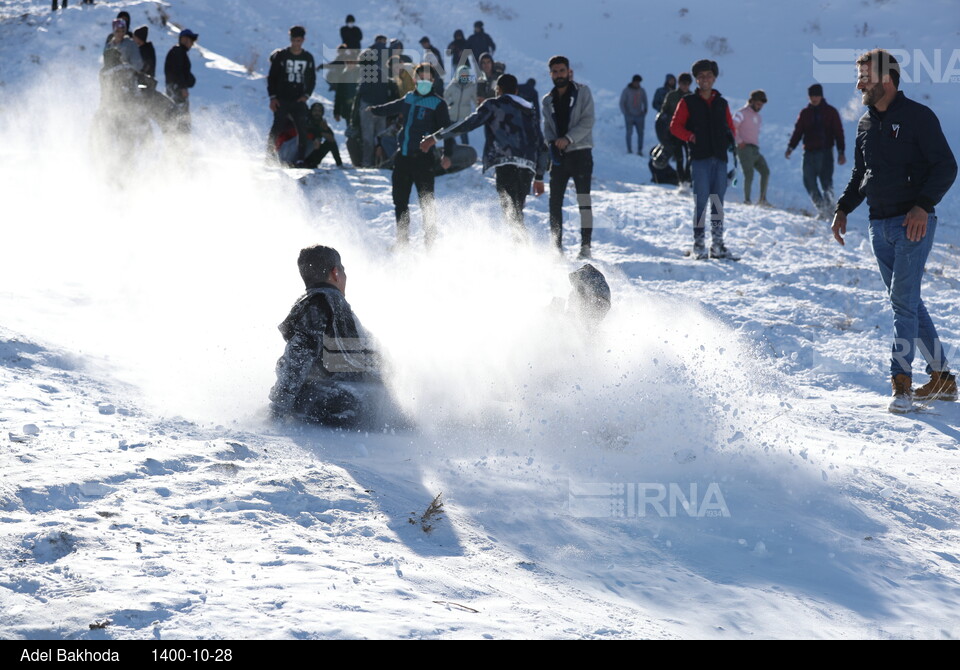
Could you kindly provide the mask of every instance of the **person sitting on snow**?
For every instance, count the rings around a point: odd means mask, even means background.
[[[371,339],[345,299],[347,275],[338,250],[316,244],[301,250],[298,260],[298,267],[306,289],[279,328],[286,342],[286,349],[276,365],[277,380],[269,395],[274,416],[337,427],[372,426],[380,415],[385,394],[380,371],[380,357],[371,347]]]

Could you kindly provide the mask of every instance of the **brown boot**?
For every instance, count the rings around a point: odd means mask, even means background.
[[[940,372],[933,371],[929,382],[916,390],[914,395],[919,400],[939,400],[956,401],[958,396],[957,384],[955,375],[947,371]]]
[[[893,398],[887,409],[892,413],[902,414],[912,411],[913,407],[913,403],[912,382],[911,377],[905,374],[897,374],[892,379]]]

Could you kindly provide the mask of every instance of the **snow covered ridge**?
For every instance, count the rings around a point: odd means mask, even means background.
[[[156,15],[156,3],[111,3],[41,15],[0,23],[3,99],[0,103],[0,218],[4,223],[0,298],[0,637],[25,640],[413,638],[958,638],[960,406],[939,402],[908,418],[885,414],[889,313],[862,227],[853,223],[846,248],[835,246],[822,223],[784,210],[757,210],[728,199],[729,243],[745,254],[741,264],[691,263],[679,253],[689,238],[691,198],[651,185],[637,157],[624,155],[615,97],[635,70],[651,93],[661,71],[685,69],[712,35],[727,38],[718,88],[734,100],[761,86],[770,96],[761,143],[773,167],[776,204],[803,206],[798,165],[778,158],[811,78],[809,45],[844,48],[867,19],[871,30],[855,47],[894,37],[907,47],[931,29],[927,18],[904,13],[904,3],[834,3],[806,17],[798,7],[794,32],[757,30],[778,7],[756,6],[731,24],[729,8],[699,2],[644,10],[661,31],[631,63],[604,51],[634,44],[616,31],[635,31],[635,5],[571,6],[561,23],[541,5],[419,5],[327,3],[283,3],[168,3],[171,19],[199,32],[194,142],[188,156],[164,156],[159,146],[110,170],[88,152],[87,129],[97,98],[98,53],[112,16],[124,6],[139,24]],[[435,253],[397,257],[387,252],[394,233],[387,173],[319,171],[298,183],[259,164],[269,118],[260,58],[248,74],[250,56],[283,44],[288,26],[302,21],[318,45],[349,10],[367,32],[439,38],[482,17],[508,63],[546,83],[543,65],[552,52],[568,52],[606,110],[598,129],[595,250],[613,288],[614,306],[597,339],[582,343],[557,326],[548,305],[568,292],[567,266],[546,254],[546,201],[530,199],[528,219],[534,243],[518,248],[501,229],[491,183],[473,170],[438,181],[442,236]],[[348,299],[397,364],[392,384],[420,430],[394,434],[353,434],[269,424],[261,414],[282,343],[275,327],[301,289],[294,262],[299,248],[319,240],[340,248],[349,271]],[[960,343],[956,231],[946,205],[924,291],[949,343]],[[954,86],[922,83],[945,126],[957,118]],[[774,84],[747,45],[786,55]],[[851,89],[838,83],[826,96],[841,108]],[[161,56],[174,37],[150,23]],[[439,499],[443,516],[426,516]]]

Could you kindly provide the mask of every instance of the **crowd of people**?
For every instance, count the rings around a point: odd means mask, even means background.
[[[190,90],[196,83],[188,53],[199,38],[198,34],[189,29],[180,30],[177,43],[168,51],[164,63],[165,92],[158,91],[156,50],[149,40],[149,26],[142,25],[130,32],[131,18],[128,12],[122,10],[112,22],[111,31],[104,42],[102,67],[100,71],[101,99],[95,128],[103,141],[116,141],[128,149],[138,143],[147,134],[150,120],[154,120],[174,146],[180,144],[191,129],[189,101]]]
[[[406,56],[402,43],[378,34],[369,48],[361,48],[363,32],[348,15],[336,60],[318,65],[303,47],[307,31],[299,25],[290,29],[290,46],[273,52],[267,84],[273,118],[271,148],[284,130],[296,129],[297,147],[292,164],[315,168],[329,152],[337,165],[344,165],[322,104],[307,106],[321,70],[334,93],[333,119],[347,121],[347,149],[355,166],[368,168],[390,159],[399,248],[410,243],[409,198],[415,186],[423,213],[426,245],[432,245],[437,233],[434,200],[434,176],[447,169],[472,130],[484,128],[483,170],[493,170],[504,219],[519,239],[525,237],[523,211],[527,196],[546,193],[545,175],[549,174],[549,227],[552,241],[562,253],[563,202],[571,178],[575,186],[580,224],[580,259],[591,259],[594,101],[589,87],[575,80],[569,59],[559,54],[547,62],[553,87],[539,100],[531,78],[524,85],[492,56],[497,46],[478,21],[470,38],[457,31],[447,50],[450,67],[426,35],[419,41],[424,54],[418,63]],[[785,159],[803,142],[802,181],[821,219],[831,219],[834,238],[843,245],[848,214],[866,199],[870,208],[870,242],[893,309],[895,338],[891,353],[892,412],[911,412],[914,400],[957,399],[957,385],[936,329],[920,295],[921,279],[937,226],[936,206],[956,179],[957,164],[934,112],[901,93],[899,63],[890,53],[877,48],[859,57],[857,86],[867,110],[858,124],[852,174],[839,200],[833,190],[834,150],[838,164],[846,164],[844,130],[837,110],[827,103],[818,82],[808,88],[809,103],[799,113],[785,152]],[[744,106],[734,112],[714,85],[721,72],[715,60],[701,59],[680,76],[667,75],[653,97],[658,145],[651,151],[650,167],[655,180],[670,177],[693,193],[692,258],[739,259],[724,244],[724,197],[734,171],[729,169],[730,153],[744,172],[744,203],[752,203],[754,172],[760,176],[757,206],[768,206],[769,165],[760,151],[761,111],[769,100],[762,89],[753,90]],[[106,39],[101,77],[105,109],[121,110],[132,101],[177,134],[189,133],[189,91],[194,85],[188,52],[199,36],[185,28],[165,59],[166,94],[156,92],[156,56],[145,25],[129,32],[129,16],[121,12]],[[634,75],[619,99],[630,154],[635,133],[641,156],[647,100],[640,75]],[[340,298],[328,296],[346,276],[338,257],[325,250],[320,274],[304,274],[309,298],[317,287],[329,307],[306,312],[328,314]],[[291,399],[282,391],[292,365],[302,381],[319,363],[298,354],[280,363],[274,402],[281,412]],[[926,360],[930,382],[913,390],[911,366],[918,353]],[[118,127],[129,123],[130,115],[115,113],[107,118]],[[359,326],[345,327],[352,316],[337,327],[350,338]],[[388,135],[392,140],[390,156],[384,149]],[[454,74],[449,85],[443,85],[447,71]],[[299,312],[290,319],[311,321]]]

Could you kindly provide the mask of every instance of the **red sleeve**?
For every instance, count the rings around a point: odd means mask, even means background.
[[[685,142],[689,142],[694,135],[693,133],[686,129],[686,124],[689,119],[689,111],[686,104],[685,99],[681,98],[673,116],[669,127],[671,134]]]
[[[729,103],[726,109],[726,119],[730,130],[733,137],[736,138],[736,128],[733,122],[732,116],[730,112]]]

